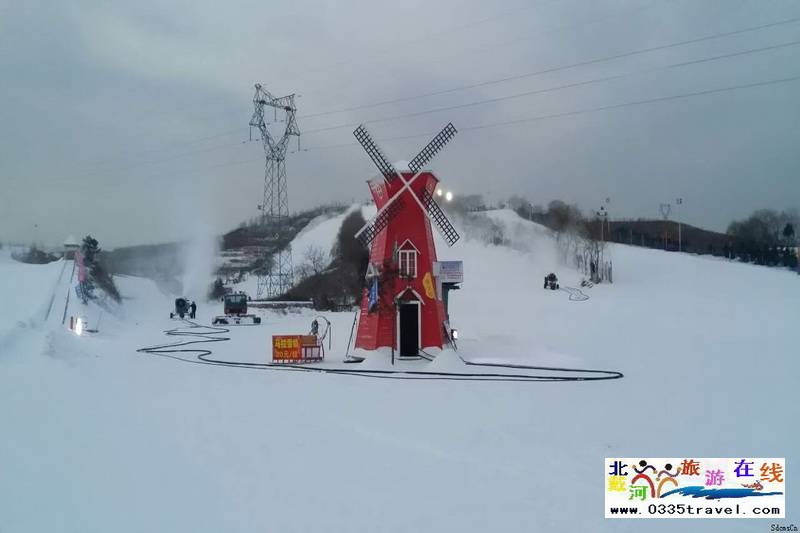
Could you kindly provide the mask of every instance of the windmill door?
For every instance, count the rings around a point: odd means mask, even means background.
[[[399,355],[402,357],[417,357],[419,354],[420,342],[420,306],[419,302],[404,302],[399,304],[398,323]]]

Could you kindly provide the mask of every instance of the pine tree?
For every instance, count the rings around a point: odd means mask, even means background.
[[[95,263],[97,254],[99,250],[98,241],[88,234],[82,241],[81,252],[83,263],[86,273],[85,279],[81,282],[80,291],[85,304],[87,300],[95,298],[94,291],[95,287],[92,274],[92,268]]]
[[[795,235],[795,231],[794,227],[791,223],[787,223],[784,228],[782,233],[787,243],[791,243]]]
[[[84,263],[87,268],[90,268],[96,264],[97,256],[100,250],[98,241],[90,235],[87,235],[83,240],[81,251],[84,259]]]
[[[122,300],[111,275],[108,273],[99,260],[99,254],[102,251],[97,240],[88,234],[83,240],[81,248],[81,252],[87,273],[86,280],[82,289],[86,298],[93,299],[95,286],[101,288],[105,293],[118,302]]]

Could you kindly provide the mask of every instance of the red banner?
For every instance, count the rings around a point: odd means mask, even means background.
[[[82,283],[86,280],[86,274],[85,267],[82,254],[80,251],[75,251],[75,261],[78,267],[78,281]]]

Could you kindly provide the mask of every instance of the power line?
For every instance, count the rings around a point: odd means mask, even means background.
[[[791,82],[800,80],[800,76],[793,76],[795,77],[784,78],[707,90],[655,98],[574,111],[526,118],[469,127],[462,127],[459,131],[465,131],[476,130],[508,125],[514,125],[534,121],[578,115],[647,104],[655,103],[688,98],[698,96],[727,92],[744,89]]]
[[[144,161],[125,167],[129,169],[145,166],[159,164],[164,162],[171,161],[192,155],[216,151],[224,148],[237,147],[247,143],[240,141],[238,142],[212,146],[181,153],[174,154],[165,158],[148,161]]]
[[[312,115],[306,117],[338,113],[352,110],[369,108],[422,98],[505,82],[612,60],[709,40],[756,31],[800,21],[800,16],[775,22],[658,46],[647,48],[529,73],[482,82],[475,84],[369,104]],[[363,122],[368,123],[384,122],[480,105],[599,83],[646,73],[738,56],[796,45],[798,40],[787,43],[690,61],[618,75],[604,77],[547,88],[466,103],[380,118]],[[154,164],[186,156],[239,145],[243,143],[231,143],[222,145],[216,145],[134,165],[138,166]],[[242,129],[238,128],[217,134],[180,142],[180,144],[188,145],[229,135]],[[356,127],[359,123],[349,123],[303,131],[307,134],[328,131],[350,127]],[[151,149],[137,154],[162,151],[167,149]]]
[[[459,131],[463,133],[498,127],[513,126],[525,123],[551,119],[561,118],[649,104],[671,101],[752,88],[792,82],[800,80],[800,76],[791,77],[737,85],[647,99],[566,112],[524,118],[472,126],[460,127]],[[429,138],[437,132],[426,132],[415,134],[377,138],[378,141],[406,140],[420,138]],[[311,147],[303,149],[298,151],[304,152],[353,146],[358,146],[357,142],[344,143]],[[203,169],[221,168],[254,162],[260,162],[262,158],[241,160],[203,167]],[[147,177],[152,178],[161,176],[164,174],[155,174]]]
[[[377,52],[382,54],[402,45],[417,45],[424,39],[428,39],[434,37],[438,37],[472,27],[519,12],[526,11],[539,7],[539,4],[554,3],[559,0],[542,0],[537,4],[530,4],[494,13],[480,19],[447,28],[438,28],[434,31],[423,33],[416,36],[408,37],[406,34],[403,39],[397,40]],[[304,68],[307,71],[320,71],[329,70],[353,62],[352,58],[335,63],[326,63]],[[166,113],[153,108],[142,113],[145,115],[156,115]],[[183,110],[189,108],[186,106],[177,110]]]
[[[329,111],[306,115],[300,118],[309,118],[381,106],[435,96],[503,83],[536,76],[599,63],[671,48],[751,32],[793,23],[800,21],[800,17],[793,18],[762,25],[735,30],[653,47],[646,48],[570,64],[491,80],[405,97],[387,100]]]
[[[618,18],[618,14],[613,14],[586,21],[546,28],[532,36],[530,31],[525,32],[522,37],[518,36],[513,39],[504,41],[487,46],[483,46],[472,48],[460,48],[456,53],[437,59],[432,63],[438,63],[446,60],[451,57],[478,52],[484,52],[552,33],[598,23],[609,19]],[[536,5],[529,5],[500,12],[485,18],[448,29],[443,30],[439,29],[434,33],[423,34],[416,38],[402,41],[412,44],[419,44],[421,39],[429,37],[438,37],[444,34],[474,26],[521,11],[526,11],[536,7]],[[675,0],[657,0],[651,4],[640,6],[631,9],[627,7],[616,11],[628,12],[643,11],[662,6]],[[195,114],[214,114],[227,113],[231,110],[217,109],[218,110],[196,111]],[[302,119],[339,112],[340,111],[328,111],[317,114],[298,116]],[[334,64],[326,64],[325,67],[333,67],[354,62],[351,59]],[[153,109],[143,113],[147,115],[157,115],[166,113]],[[177,110],[185,110],[185,106]]]
[[[541,89],[466,103],[380,118],[365,123],[372,123],[385,122],[453,110],[495,103],[502,101],[552,92],[626,78],[639,75],[691,65],[715,61],[799,45],[800,40],[785,43],[735,52],[694,60],[686,61],[624,74],[609,76],[587,80]],[[173,155],[165,158],[142,162],[127,168],[134,168],[149,165],[158,164],[165,161],[170,161],[191,155],[209,152],[225,148],[242,145],[247,141],[212,146]],[[311,130],[305,133],[314,133],[359,126],[356,122]],[[330,147],[350,146],[354,143],[330,145]],[[297,151],[308,151],[321,148],[302,149]],[[397,138],[390,138],[385,140],[394,140]]]
[[[505,17],[511,14],[536,8],[544,4],[555,3],[559,0],[540,0],[539,2],[510,9],[492,14],[481,19],[447,28],[440,28],[435,31],[429,31],[418,35],[398,40],[377,51],[379,55],[387,52],[392,51],[398,46],[419,45],[422,40],[426,40],[432,38],[438,38],[444,35],[489,22],[496,19]],[[354,62],[351,58],[340,62],[322,64],[310,69],[318,72],[337,68]]]
[[[595,24],[606,20],[619,18],[619,13],[608,15],[590,20],[584,20],[579,22],[544,28],[543,31],[532,31],[529,28],[525,33],[516,36],[512,39],[489,45],[470,48],[460,47],[457,52],[440,57],[428,62],[428,64],[437,64],[465,54],[472,54],[485,52],[517,43],[530,40],[545,35],[562,31]],[[615,11],[626,12],[644,11],[657,7],[661,7],[676,0],[657,0],[650,5],[638,6],[633,9],[627,7]],[[310,118],[326,114],[330,114],[332,112],[321,112],[323,113],[308,115],[300,118]],[[603,11],[608,14],[608,9]]]
[[[128,158],[142,156],[151,153],[156,153],[171,150],[174,146],[180,146],[189,145],[209,140],[230,136],[235,133],[242,133],[243,128],[236,128],[216,134],[184,141],[178,141],[171,143],[171,147],[161,147],[142,150],[121,155]],[[102,166],[110,164],[117,164],[116,161],[107,158],[95,161],[88,164],[89,167]]]
[[[479,130],[507,126],[512,126],[530,122],[581,115],[629,107],[663,102],[758,87],[791,82],[800,80],[800,76],[777,79],[692,92],[608,105],[604,106],[531,117],[471,126],[464,126],[458,128],[461,133]],[[359,145],[355,142],[326,145],[314,146],[294,151],[292,153],[341,148]],[[375,140],[382,141],[406,140],[433,136],[436,132],[421,133],[398,136],[384,137]],[[261,157],[202,167],[204,169],[220,168],[261,161]],[[158,177],[164,174],[156,174],[147,177]],[[212,151],[205,148],[203,151]]]
[[[608,20],[621,18],[618,12],[625,12],[629,15],[634,12],[650,10],[656,7],[662,7],[676,0],[657,0],[648,5],[637,6],[632,9],[627,7],[613,11],[604,10],[605,16],[557,26],[551,26],[543,28],[542,31],[527,29],[523,34],[517,34],[514,38],[484,46],[480,46],[471,48],[460,48],[455,52],[435,59],[429,64],[437,64],[465,54],[469,54],[473,56],[477,53],[481,53],[542,37],[543,36],[585,26],[590,26]]]
[[[800,80],[800,76],[784,78],[731,86],[653,98],[566,112],[537,116],[473,126],[459,127],[459,132],[464,132],[525,123],[549,119],[561,118],[622,108],[689,98],[698,96],[714,94],[796,81]],[[424,137],[429,137],[435,133],[427,132],[425,133],[376,139],[380,141],[395,140],[401,140]],[[333,145],[326,145],[306,148],[300,151],[308,151],[357,145],[359,143],[344,143]]]
[[[504,96],[479,100],[467,103],[445,106],[421,111],[401,114],[364,121],[365,124],[385,122],[458,109],[483,105],[514,99],[593,84],[674,68],[735,57],[798,45],[800,41],[792,41],[787,43],[747,50],[689,61],[622,74],[592,79],[548,88],[522,92]],[[314,133],[358,126],[359,123],[349,123],[308,130],[305,133]]]

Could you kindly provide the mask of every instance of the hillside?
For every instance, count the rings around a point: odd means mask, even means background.
[[[609,240],[614,242],[676,251],[680,247],[683,252],[723,256],[734,249],[739,244],[736,239],[726,234],[707,230],[687,224],[680,224],[680,232],[677,221],[651,220],[624,220],[620,221],[609,221]]]
[[[217,274],[227,279],[241,277],[260,266],[265,257],[292,241],[298,233],[317,217],[340,213],[346,209],[342,205],[328,205],[291,215],[280,228],[254,220],[220,236],[218,245],[220,253],[219,261],[215,269]],[[181,292],[181,280],[187,267],[188,257],[192,256],[194,243],[189,242],[121,247],[102,253],[102,259],[112,273],[150,278],[162,284],[168,291]]]
[[[192,353],[147,355],[136,349],[198,337],[166,337],[161,331],[182,325],[168,318],[173,296],[146,279],[124,276],[116,278],[125,302],[119,315],[88,316],[100,333],[77,338],[40,313],[52,295],[45,289],[30,293],[31,322],[23,328],[5,321],[2,331],[14,331],[15,341],[0,345],[0,390],[5,391],[0,423],[8,437],[0,441],[0,496],[6,504],[1,526],[10,531],[402,531],[639,531],[642,523],[602,518],[603,458],[616,456],[793,457],[800,432],[790,421],[796,418],[800,307],[800,285],[795,274],[725,260],[611,244],[616,283],[581,289],[590,299],[572,302],[567,292],[541,290],[542,275],[555,270],[564,286],[577,286],[581,274],[561,264],[550,231],[505,209],[483,215],[503,228],[506,245],[488,244],[481,219],[457,221],[464,239],[451,249],[437,239],[439,257],[464,260],[464,285],[451,298],[451,317],[461,333],[458,355],[469,361],[622,371],[623,379],[591,382],[491,382],[367,378],[355,375],[276,371],[198,364]],[[318,313],[308,310],[287,313],[261,310],[262,326],[231,328],[227,341],[201,344],[222,362],[265,362],[272,334],[304,333]],[[331,346],[320,369],[342,366],[354,313],[323,313],[332,324]],[[449,370],[464,367],[450,349],[431,362],[411,361],[392,367],[384,353],[367,354],[366,369]],[[341,221],[325,216],[295,238],[330,250]],[[45,288],[58,282],[60,264],[26,266],[25,277]],[[753,531],[749,520],[706,520],[702,531]],[[203,304],[196,322],[206,325],[221,306]],[[674,531],[673,520],[651,520],[647,531]],[[787,490],[788,512],[800,505],[800,491]],[[0,276],[3,293],[18,295],[9,276]],[[55,305],[65,305],[60,290]]]

